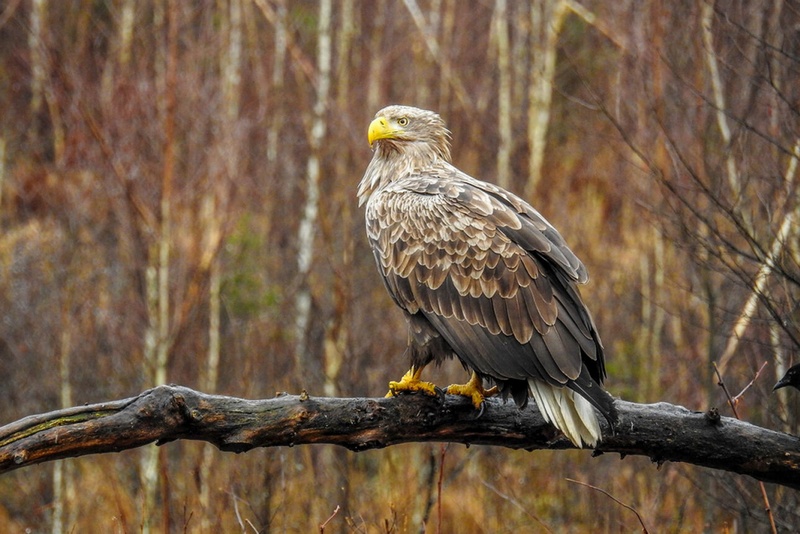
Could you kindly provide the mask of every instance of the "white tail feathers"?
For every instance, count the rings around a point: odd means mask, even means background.
[[[593,448],[601,438],[601,431],[596,415],[592,406],[586,399],[566,387],[556,387],[535,379],[530,379],[528,382],[535,401],[544,419],[552,424],[564,433],[567,438],[580,448],[585,444]]]

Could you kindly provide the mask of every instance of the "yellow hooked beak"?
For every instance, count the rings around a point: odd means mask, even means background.
[[[371,148],[376,140],[393,138],[399,131],[391,126],[389,120],[382,116],[376,118],[370,123],[368,131],[368,140]]]

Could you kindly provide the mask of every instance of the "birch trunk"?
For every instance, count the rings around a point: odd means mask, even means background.
[[[495,36],[497,49],[498,81],[498,120],[499,142],[497,161],[497,183],[502,187],[508,189],[512,188],[511,179],[511,156],[513,145],[511,118],[511,70],[510,43],[508,23],[508,11],[507,0],[496,0],[495,6],[494,23]]]
[[[217,390],[220,360],[220,305],[221,267],[218,253],[222,240],[222,208],[228,204],[223,184],[230,182],[238,171],[240,157],[236,126],[240,111],[241,76],[243,33],[242,7],[241,0],[222,0],[219,4],[221,30],[226,46],[221,50],[220,63],[222,104],[222,115],[219,119],[221,136],[217,159],[221,160],[211,168],[218,170],[211,175],[212,182],[202,200],[201,217],[204,235],[200,269],[209,271],[209,315],[207,360],[203,375],[206,389],[213,392]],[[213,450],[207,446],[203,451],[200,467],[200,492],[199,499],[202,510],[211,509],[211,468],[214,456]],[[210,514],[202,514],[199,530],[207,532],[213,528]]]
[[[729,337],[725,348],[719,359],[719,374],[724,374],[725,369],[734,355],[739,342],[749,325],[755,312],[759,299],[764,297],[767,283],[779,257],[785,247],[795,239],[797,234],[797,227],[800,222],[800,208],[794,206],[786,213],[771,245],[769,251],[754,278],[750,294],[742,309]],[[793,190],[792,185],[796,178],[800,156],[800,138],[795,143],[792,155],[789,159],[784,177],[784,183],[787,184],[786,190]]]
[[[310,121],[309,152],[306,169],[306,197],[298,232],[297,270],[299,286],[295,299],[295,374],[307,384],[318,377],[309,377],[309,370],[319,369],[319,360],[314,363],[309,352],[309,333],[311,325],[312,290],[311,273],[314,257],[315,243],[319,225],[319,208],[321,164],[323,153],[323,141],[326,134],[327,114],[329,106],[332,59],[332,29],[333,7],[332,0],[321,0],[317,31],[317,57],[315,82],[316,96]],[[316,457],[317,461],[312,461],[314,472],[317,478],[330,478],[332,465],[330,454],[306,451],[308,459]],[[325,512],[314,507],[309,512],[312,517],[321,516]]]
[[[345,232],[342,237],[342,265],[335,273],[333,294],[334,316],[326,329],[323,352],[324,362],[324,390],[327,396],[335,396],[339,394],[338,379],[343,364],[350,335],[349,322],[349,308],[351,289],[349,277],[340,274],[349,273],[354,243],[352,233]],[[343,0],[341,4],[341,29],[337,32],[336,47],[337,52],[336,93],[336,109],[343,110],[347,108],[350,91],[350,82],[348,61],[351,54],[353,39],[356,34],[353,0]],[[349,227],[352,217],[352,202],[349,194],[341,203],[341,219],[339,223],[344,227]],[[340,157],[335,161],[335,176],[338,178],[349,174],[350,158]]]
[[[47,13],[48,5],[47,0],[34,0],[30,15],[30,30],[28,39],[31,67],[31,99],[30,103],[32,116],[35,116],[42,111],[42,103],[46,105],[49,116],[52,138],[53,160],[58,167],[63,166],[65,150],[66,135],[61,115],[61,111],[52,84],[48,79],[49,69],[47,50]],[[30,135],[36,135],[33,130],[29,130]],[[31,124],[35,124],[34,120]]]
[[[218,378],[220,347],[220,267],[218,258],[213,258],[209,278],[209,342],[206,372],[206,386],[210,392],[216,391]],[[199,501],[202,510],[212,510],[211,493],[212,484],[211,479],[211,469],[215,455],[212,447],[204,447],[199,467],[200,475]],[[210,532],[212,528],[212,516],[208,514],[200,514],[200,532]]]
[[[64,131],[61,124],[60,111],[51,87],[47,79],[49,69],[46,53],[46,24],[48,5],[47,0],[34,0],[29,18],[30,30],[28,39],[31,67],[31,115],[35,116],[42,111],[42,103],[46,103],[50,117],[53,139],[54,158],[57,167],[63,166],[64,146]],[[65,516],[72,487],[70,477],[64,462],[57,462],[54,466],[52,475],[53,493],[53,507],[51,531],[58,534],[64,532],[68,520]],[[62,330],[58,354],[59,384],[62,407],[72,404],[69,375],[69,339],[68,314],[62,311]],[[5,138],[0,138],[0,201],[2,197],[2,192],[5,170]]]
[[[116,54],[109,54],[104,71],[102,76],[100,97],[103,103],[107,106],[111,104],[113,95],[113,81],[119,70],[123,71],[128,65],[130,61],[134,31],[136,0],[124,0],[121,10],[120,21],[118,29],[118,37]]]
[[[53,475],[53,516],[51,532],[55,534],[61,534],[69,529],[65,527],[71,524],[68,507],[74,496],[74,487],[71,474],[70,462],[59,461],[54,464]],[[61,330],[58,362],[60,391],[60,402],[62,409],[73,405],[71,390],[70,367],[71,338],[70,321],[70,314],[66,305],[62,305],[61,316]]]
[[[6,162],[6,151],[7,141],[5,135],[0,131],[0,220],[2,220],[3,210],[2,211],[3,201],[2,203],[3,197],[4,183],[5,183],[7,171]]]
[[[145,335],[145,356],[151,382],[155,385],[165,384],[167,380],[167,369],[170,346],[170,326],[169,269],[171,238],[171,207],[175,154],[175,115],[177,75],[177,52],[178,6],[175,0],[169,0],[167,5],[166,22],[168,31],[166,45],[166,63],[163,68],[163,84],[159,84],[161,90],[159,100],[163,119],[164,139],[163,165],[160,208],[160,225],[155,246],[151,248],[146,277],[148,289],[148,331]],[[150,447],[144,451],[142,462],[142,489],[143,493],[142,534],[149,534],[153,527],[153,512],[156,502],[160,469],[160,457],[158,448]]]
[[[652,278],[653,290],[649,304],[649,315],[648,327],[649,331],[647,351],[650,356],[647,360],[648,369],[647,380],[647,398],[659,398],[659,382],[662,375],[661,369],[662,351],[662,333],[665,321],[665,314],[663,306],[654,299],[663,294],[665,281],[665,270],[664,265],[665,259],[664,240],[663,236],[657,229],[653,229],[653,273]]]
[[[529,103],[527,132],[529,151],[528,179],[523,194],[528,198],[532,198],[541,179],[551,107],[553,83],[557,56],[557,41],[567,9],[562,0],[542,0],[532,4],[530,14],[531,18],[532,62],[528,98]]]
[[[776,381],[783,377],[789,366],[792,362],[788,361],[787,352],[781,344],[781,326],[774,322],[770,327],[770,340],[775,356],[774,377]],[[784,1],[775,0],[764,33],[765,41],[777,50],[781,46],[780,35],[780,24]],[[793,182],[784,182],[784,191],[789,199],[796,188],[795,184],[798,161],[800,160],[800,146],[796,143],[794,151],[794,157],[790,157],[787,169],[786,175],[792,177]],[[770,55],[767,59],[770,71],[773,73],[773,83],[777,89],[786,86],[782,75],[781,63],[777,55]],[[789,402],[790,396],[789,388],[783,388],[776,392],[779,404],[780,413],[791,414]],[[800,244],[796,238],[785,244],[786,252],[795,264],[800,263]],[[779,131],[779,124],[783,119],[782,114],[773,112],[770,116],[770,131]],[[797,434],[797,421],[793,417],[785,422],[783,430]],[[780,92],[776,91],[772,94],[772,104],[775,109],[779,109],[781,99]],[[795,209],[795,219],[800,218],[799,205]]]
[[[276,15],[273,24],[275,41],[271,79],[271,85],[274,93],[282,98],[287,50],[286,6],[281,2],[275,7]],[[271,165],[277,164],[278,150],[278,145],[283,119],[283,113],[275,113],[273,119],[269,121],[269,126],[267,134],[267,158]]]
[[[369,63],[367,81],[367,106],[370,114],[377,112],[384,104],[382,90],[380,83],[382,79],[383,58],[383,54],[371,54],[369,57]],[[373,22],[375,30],[371,33],[370,48],[374,50],[380,50],[383,43],[383,31],[386,21],[387,0],[377,0],[375,11],[376,14]]]
[[[713,102],[716,113],[717,124],[724,144],[726,170],[730,188],[733,195],[739,196],[741,187],[739,182],[738,169],[731,149],[732,135],[728,122],[726,112],[726,103],[716,55],[714,48],[712,29],[714,10],[714,2],[705,2],[702,4],[701,19],[702,36],[704,47],[704,56],[711,82]]]
[[[144,347],[143,354],[146,372],[150,381],[156,385],[153,379],[156,363],[156,357],[158,341],[158,327],[157,323],[158,311],[158,294],[157,271],[158,267],[151,249],[148,264],[145,273],[146,299],[146,306],[148,318],[148,323],[144,338]],[[145,447],[142,452],[140,468],[142,499],[142,508],[141,512],[142,522],[142,534],[148,534],[151,530],[151,515],[157,489],[158,457],[158,449],[154,447]]]
[[[450,74],[446,79],[442,77],[442,82],[451,85],[456,98],[464,109],[473,109],[474,107],[466,87],[457,73],[448,67],[444,67],[448,62],[436,37],[430,30],[423,13],[416,0],[404,0],[404,4],[418,29],[429,53],[432,58],[443,70],[447,70]]]
[[[441,24],[442,45],[445,49],[449,50],[453,48],[453,40],[456,15],[456,0],[445,0],[443,6],[443,14]],[[449,116],[451,93],[451,86],[447,83],[442,83],[439,88],[439,103],[437,109],[442,116]],[[440,79],[447,80],[453,76],[453,67],[451,61],[445,61],[440,67]]]
[[[530,30],[530,18],[528,14],[528,6],[520,2],[513,2],[510,6],[509,22],[513,31],[511,35],[511,62],[512,108],[519,110],[524,109],[527,97],[528,75],[530,68],[530,52],[529,48]]]
[[[309,142],[310,153],[307,161],[306,180],[306,197],[298,232],[297,272],[300,286],[295,299],[295,354],[296,372],[301,375],[308,367],[307,340],[309,330],[312,299],[309,277],[313,260],[313,254],[319,207],[319,186],[322,151],[322,142],[326,133],[326,115],[328,108],[332,51],[331,40],[332,0],[321,0],[320,5],[320,14],[318,32],[316,101],[314,105]]]
[[[30,84],[31,98],[30,103],[31,115],[36,116],[41,109],[44,96],[44,88],[46,76],[46,59],[44,53],[44,27],[46,15],[47,0],[33,0],[29,18],[30,28],[28,35],[28,44],[30,52],[30,61],[31,79]]]

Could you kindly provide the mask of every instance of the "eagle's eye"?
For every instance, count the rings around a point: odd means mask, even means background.
[[[406,117],[402,117],[397,120],[398,125],[405,127],[409,122],[409,119]]]

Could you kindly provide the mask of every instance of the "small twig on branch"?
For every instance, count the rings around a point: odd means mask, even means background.
[[[749,383],[733,398],[733,402],[737,404],[739,400],[750,387],[754,385],[755,382],[759,377],[761,373],[766,366],[768,362],[766,360],[755,374]]]
[[[602,493],[610,498],[618,504],[631,511],[635,514],[642,528],[642,532],[645,534],[650,534],[639,512],[633,507],[621,501],[605,490],[596,486],[570,478],[566,478],[566,480],[592,489]]]
[[[720,372],[716,362],[712,362],[718,379],[718,384],[722,389],[726,396],[728,403],[731,408],[734,415],[736,419],[740,419],[736,406],[736,404],[739,402],[734,400],[726,386]]]

